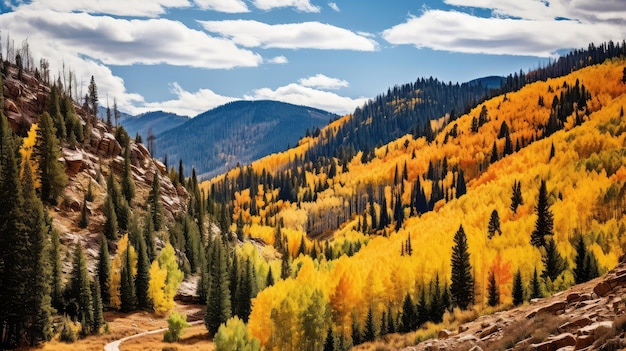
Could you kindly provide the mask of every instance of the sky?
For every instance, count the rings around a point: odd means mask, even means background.
[[[621,41],[626,38],[626,7],[623,0],[345,0],[324,1],[308,0],[0,0],[0,51],[4,57],[9,46],[19,49],[27,42],[35,67],[43,57],[50,63],[52,78],[67,76],[71,70],[76,78],[75,92],[83,97],[92,74],[97,85],[100,104],[112,106],[114,100],[121,111],[132,114],[161,110],[191,117],[230,101],[270,99],[318,108],[339,114],[351,113],[356,107],[394,86],[415,81],[419,77],[434,77],[444,81],[463,82],[488,75],[501,75],[538,68],[571,48],[585,48],[590,42]]]

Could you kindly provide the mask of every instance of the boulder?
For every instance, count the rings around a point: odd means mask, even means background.
[[[557,301],[545,306],[544,306],[532,311],[528,314],[527,314],[526,318],[531,319],[529,318],[534,318],[536,315],[544,313],[548,314],[552,314],[556,315],[559,312],[564,311],[567,306],[567,302],[563,301]]]
[[[601,328],[612,328],[613,326],[613,322],[611,321],[603,321],[601,322],[597,322],[579,329],[577,333],[578,336],[587,335],[596,335],[597,330]]]
[[[589,325],[593,323],[593,322],[590,318],[586,317],[581,317],[583,318],[576,319],[572,321],[563,324],[563,325],[559,326],[559,330],[562,331],[575,331],[581,328]]]
[[[71,177],[75,176],[83,167],[83,156],[82,152],[78,150],[74,150],[67,148],[62,148],[62,154],[63,158],[66,164],[66,174]]]
[[[593,292],[599,296],[603,297],[609,294],[612,290],[612,288],[610,284],[606,281],[602,281],[594,287]]]
[[[491,324],[491,325],[487,327],[481,331],[480,332],[478,336],[481,339],[483,339],[495,333],[499,330],[499,328],[497,324]]]
[[[443,329],[439,331],[438,336],[439,339],[445,339],[449,338],[452,334],[452,332],[448,330],[444,329]]]
[[[8,112],[9,111],[19,114],[20,112],[17,106],[14,101],[10,99],[6,99],[5,102],[5,108]]]
[[[576,339],[575,350],[579,350],[584,349],[592,345],[595,341],[595,339],[593,335],[581,335],[583,336],[578,336]]]
[[[536,344],[531,344],[531,349],[538,351],[556,351],[562,348],[569,346],[576,346],[576,340],[573,334],[569,333],[565,333],[552,338],[544,342]]]

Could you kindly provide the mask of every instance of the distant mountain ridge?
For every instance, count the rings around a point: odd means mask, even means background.
[[[190,120],[188,116],[183,116],[172,113],[161,111],[154,111],[123,119],[120,122],[124,127],[130,136],[134,137],[138,132],[146,143],[150,133],[155,136],[163,132],[176,127]]]
[[[332,113],[315,108],[274,101],[263,100],[259,101],[235,101],[203,113],[174,128],[158,134],[155,143],[155,155],[161,158],[167,158],[171,164],[182,158],[186,172],[194,168],[201,179],[222,173],[238,164],[247,164],[266,155],[283,150],[297,143],[307,130],[312,131],[327,124],[338,116]]]

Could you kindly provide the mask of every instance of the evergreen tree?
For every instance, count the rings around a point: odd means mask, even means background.
[[[334,333],[333,332],[332,327],[329,326],[327,332],[326,337],[324,342],[323,351],[335,351],[335,346],[336,342]]]
[[[58,312],[62,311],[64,303],[63,296],[62,274],[63,275],[62,269],[59,234],[59,231],[52,227],[51,234],[51,245],[50,256],[52,282],[51,287],[51,300],[52,305]]]
[[[401,319],[400,324],[398,331],[402,333],[406,333],[417,328],[417,314],[415,310],[415,306],[412,300],[410,295],[407,293],[403,302]]]
[[[494,141],[492,148],[490,159],[490,163],[492,164],[498,161],[499,159],[498,151],[496,143],[496,141]]]
[[[89,334],[94,321],[92,296],[86,261],[83,249],[79,242],[76,246],[69,290],[70,295],[69,302],[76,307],[76,313],[75,317],[82,323],[83,333]]]
[[[151,211],[151,218],[153,227],[155,231],[160,230],[163,223],[163,207],[161,202],[160,189],[160,183],[158,173],[155,172],[153,179],[152,186],[151,190],[148,197],[148,204]],[[214,330],[217,331],[217,329]]]
[[[99,281],[99,278],[93,280],[92,286],[93,308],[93,313],[94,319],[93,317],[92,334],[99,334],[101,328],[104,324],[103,307],[102,299],[101,288]]]
[[[522,271],[518,269],[514,277],[512,292],[513,302],[515,306],[521,305],[524,301],[524,290],[521,272]]]
[[[550,206],[548,202],[548,195],[545,180],[541,180],[541,185],[539,190],[538,201],[536,208],[538,217],[533,231],[531,235],[531,244],[537,247],[546,247],[546,237],[553,235],[553,215],[550,209]]]
[[[466,194],[467,190],[466,191],[466,186],[463,169],[458,171],[458,172],[456,184],[455,188],[456,190],[456,197],[458,198],[465,194]]]
[[[310,301],[300,314],[300,318],[302,322],[302,334],[305,347],[304,350],[319,350],[323,345],[326,329],[328,317],[327,303],[324,298],[324,293],[320,290],[316,288],[311,295]]]
[[[272,271],[272,267],[270,266],[267,274],[266,281],[266,287],[270,287],[274,285],[275,282]]]
[[[130,246],[131,248],[130,242],[128,247],[123,254],[124,256],[121,272],[120,290],[121,310],[124,312],[130,312],[135,310],[137,306],[137,299],[135,283],[132,272],[133,272],[132,261],[130,253],[131,253]]]
[[[37,137],[35,147],[35,153],[39,167],[39,178],[41,182],[41,199],[55,205],[57,200],[63,191],[67,183],[67,178],[65,174],[63,165],[57,160],[61,157],[60,150],[60,145],[55,133],[55,129],[50,116],[46,111],[40,116],[37,131]]]
[[[521,190],[521,181],[519,181],[515,180],[512,188],[511,203],[510,207],[511,211],[515,214],[519,206],[524,204],[524,203]]]
[[[533,273],[533,277],[531,283],[531,299],[540,298],[544,297],[543,296],[543,291],[542,293],[541,283],[538,276],[537,269],[535,268]]]
[[[97,269],[97,274],[101,291],[101,297],[103,306],[110,306],[110,285],[111,265],[108,247],[108,243],[103,234],[100,238],[99,253],[99,257]]]
[[[226,254],[227,247],[225,243],[224,244],[219,236],[211,246],[209,269],[209,277],[207,297],[207,305],[205,317],[204,316],[205,325],[210,335],[214,335],[217,331],[220,325],[226,322],[232,315],[229,285],[229,274],[227,252]]]
[[[90,221],[89,218],[87,206],[87,201],[85,197],[81,209],[81,214],[79,222],[79,227],[82,228],[86,228],[89,224]]]
[[[490,215],[490,219],[488,225],[488,238],[490,239],[494,236],[496,232],[500,235],[502,235],[502,231],[500,225],[500,219],[497,210],[494,209]]]
[[[89,179],[88,188],[84,198],[86,201],[91,202],[94,200],[94,196],[92,186],[92,182],[91,178]]]
[[[492,271],[489,272],[488,285],[488,304],[491,306],[495,306],[499,305],[500,301],[500,293],[499,288],[496,282],[495,275],[496,274]]]
[[[587,250],[582,236],[581,234],[575,248],[576,252],[576,256],[574,261],[576,266],[573,271],[573,274],[575,279],[575,283],[578,284],[585,282],[589,280],[589,273],[585,266],[585,259],[587,255]]]
[[[97,88],[94,77],[92,74],[88,88],[88,102],[90,109],[91,114],[95,116],[97,116],[98,108],[98,97]]]
[[[470,262],[470,255],[468,251],[467,239],[462,226],[462,224],[454,237],[454,245],[452,249],[451,266],[451,280],[452,282],[450,288],[453,303],[461,309],[467,309],[470,304],[473,303],[474,295],[474,280],[472,274],[472,268]]]
[[[121,115],[120,110],[119,112],[117,105],[116,100],[114,97],[113,112],[113,116],[115,121],[115,125],[116,127],[118,126],[118,122],[121,117]]]
[[[363,342],[362,337],[361,327],[359,322],[357,318],[353,318],[351,331],[351,335],[352,345],[355,346],[360,344]]]
[[[415,329],[421,325],[427,321],[431,318],[428,304],[426,298],[426,290],[423,286],[421,289],[420,297],[419,301],[416,306],[416,314],[417,320],[415,324]]]
[[[135,282],[137,302],[137,309],[149,310],[152,307],[148,292],[149,286],[150,276],[149,272],[150,268],[150,263],[147,252],[146,244],[143,236],[140,232],[137,236],[138,241],[137,250],[138,257],[137,266],[137,274],[135,278]]]
[[[544,265],[544,269],[541,276],[545,279],[549,278],[553,281],[567,268],[567,264],[560,254],[552,237],[550,237],[546,244],[544,253],[542,256],[542,261]]]
[[[143,233],[144,241],[146,245],[146,252],[148,257],[148,261],[151,262],[155,260],[157,255],[156,254],[156,250],[154,236],[154,228],[152,218],[151,208],[152,207],[148,206],[143,223],[143,229],[142,227]]]
[[[290,277],[291,277],[292,272],[291,267],[291,257],[290,257],[288,248],[286,248],[284,253],[282,254],[281,263],[281,279],[286,279]]]
[[[118,223],[114,205],[112,200],[110,196],[108,196],[105,202],[104,211],[105,218],[104,229],[103,231],[106,238],[110,240],[116,240],[118,236]]]
[[[376,329],[376,326],[374,320],[372,308],[371,307],[368,309],[368,313],[366,318],[364,334],[364,340],[362,341],[369,342],[373,341],[375,340],[378,333]]]
[[[132,171],[130,157],[131,156],[130,149],[130,144],[125,148],[124,159],[124,164],[122,176],[122,193],[127,202],[130,204],[135,195],[135,185],[134,181],[132,177]]]

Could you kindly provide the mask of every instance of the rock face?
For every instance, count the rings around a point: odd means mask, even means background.
[[[568,290],[547,298],[534,300],[531,304],[514,309],[480,317],[474,321],[459,326],[457,332],[453,333],[446,330],[440,331],[437,339],[429,340],[403,350],[468,350],[472,349],[493,350],[509,349],[516,350],[564,351],[569,350],[617,350],[626,346],[626,304],[623,299],[626,295],[626,256],[621,259],[619,265],[605,276],[573,287]]]

